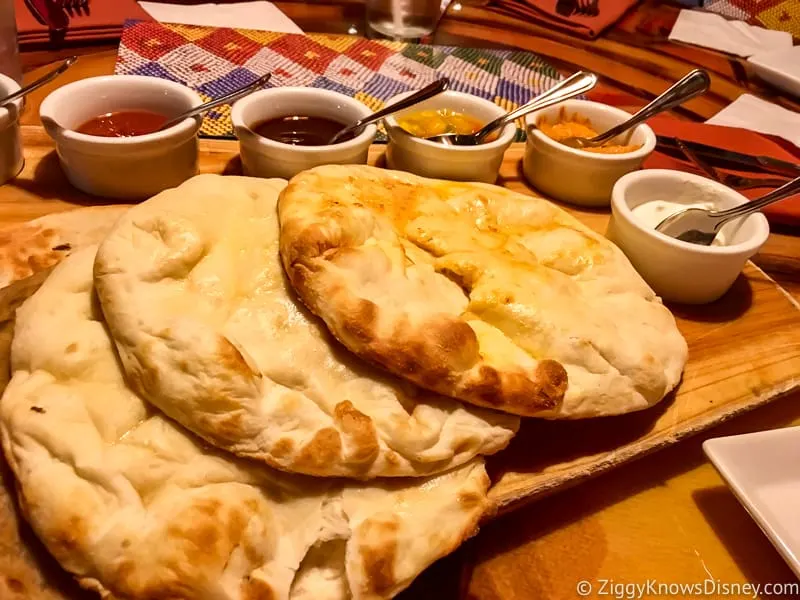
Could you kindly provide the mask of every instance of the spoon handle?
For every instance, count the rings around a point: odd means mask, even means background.
[[[198,106],[165,123],[160,129],[166,129],[184,120],[223,104],[226,104],[248,94],[261,87],[268,82],[271,77],[271,73],[268,73],[247,86],[235,90],[221,97]]]
[[[592,73],[581,71],[574,74],[518,108],[494,120],[482,128],[475,136],[479,140],[498,128],[507,124],[529,113],[552,105],[590,90],[597,84],[597,76]]]
[[[356,131],[369,124],[379,120],[390,114],[400,111],[432,97],[448,89],[449,85],[449,79],[445,78],[440,78],[407,97],[376,112],[344,128],[335,134],[329,143],[333,143],[344,135],[352,131]]]
[[[0,100],[0,106],[5,105],[39,88],[53,80],[69,68],[73,64],[77,61],[78,56],[73,56],[68,58],[60,65],[56,68],[30,84],[23,87],[19,90]]]
[[[678,105],[707,91],[710,84],[710,78],[707,72],[701,69],[695,69],[689,73],[656,98],[626,121],[591,139],[592,145],[604,142],[637,125],[655,115]]]
[[[800,192],[800,177],[798,177],[758,199],[726,210],[710,213],[711,217],[720,219],[718,227],[723,223],[737,217],[756,212],[765,207]]]

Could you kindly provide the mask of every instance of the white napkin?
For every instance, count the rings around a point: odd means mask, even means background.
[[[714,13],[682,9],[669,36],[669,40],[684,42],[725,52],[744,57],[748,57],[760,52],[792,48],[792,35],[787,32],[770,30],[760,27],[749,25],[742,21],[732,21]]]
[[[749,94],[743,94],[735,101],[708,120],[708,124],[737,127],[780,137],[800,147],[800,114],[794,111],[789,110]]]
[[[157,21],[167,23],[264,30],[268,31],[290,33],[304,33],[301,29],[272,3],[265,0],[257,0],[248,2],[217,4],[212,3],[195,5],[168,4],[157,2],[139,1],[140,6]]]

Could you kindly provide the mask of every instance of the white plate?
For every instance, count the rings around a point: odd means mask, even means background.
[[[800,45],[792,48],[757,54],[747,59],[759,77],[792,95],[800,97]]]
[[[800,579],[800,483],[800,426],[748,434],[711,439],[704,442],[703,449],[715,467],[747,510]]]

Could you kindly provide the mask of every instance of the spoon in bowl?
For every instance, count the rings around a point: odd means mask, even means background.
[[[271,77],[271,73],[268,73],[250,84],[237,89],[221,97],[197,106],[189,110],[166,122],[155,131],[161,131],[176,125],[186,119],[203,113],[220,105],[230,103],[253,92],[268,82]]]
[[[573,75],[516,109],[492,121],[476,132],[469,134],[447,133],[424,138],[428,141],[457,146],[471,146],[481,144],[486,137],[494,131],[533,111],[542,109],[590,90],[597,84],[597,76],[591,73],[581,71]]]
[[[367,125],[383,118],[398,111],[403,110],[418,103],[428,99],[446,90],[449,86],[449,80],[446,78],[442,78],[424,87],[411,95],[368,116],[352,124],[345,127],[339,131],[329,140],[328,144],[334,144],[344,136],[352,132],[356,132]]]
[[[659,232],[682,241],[708,246],[712,244],[715,238],[724,224],[733,219],[745,216],[759,211],[764,207],[784,199],[800,192],[800,176],[760,198],[732,208],[720,211],[711,211],[700,208],[690,208],[682,210],[665,218],[654,229]]]
[[[560,143],[576,149],[601,146],[608,141],[655,115],[659,113],[679,105],[688,100],[702,94],[709,89],[710,78],[707,72],[701,69],[695,69],[685,76],[626,121],[592,138],[587,138],[578,136],[561,139]]]
[[[78,56],[73,56],[66,59],[63,63],[40,78],[9,95],[4,98],[0,99],[0,107],[1,107],[20,98],[50,82],[64,72],[77,61]]]

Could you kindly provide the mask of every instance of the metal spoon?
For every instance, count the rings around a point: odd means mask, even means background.
[[[379,120],[388,115],[407,108],[418,103],[428,99],[446,90],[449,86],[449,80],[446,78],[442,78],[424,87],[416,92],[394,104],[388,106],[340,130],[329,140],[328,144],[334,144],[344,136],[351,132],[355,132],[369,124]]]
[[[588,138],[576,136],[558,140],[563,144],[578,149],[589,147],[597,147],[655,115],[659,113],[679,105],[688,100],[704,93],[709,88],[710,78],[707,72],[701,69],[695,69],[673,85],[626,121],[592,138]]]
[[[67,59],[60,65],[40,78],[16,91],[8,96],[0,100],[0,107],[1,107],[22,97],[48,83],[64,72],[73,64],[77,61],[78,56],[72,56]]]
[[[433,136],[423,139],[448,145],[468,146],[481,144],[484,138],[497,129],[528,113],[547,107],[585,92],[593,88],[597,82],[597,75],[583,71],[576,73],[520,107],[492,121],[476,132],[471,134],[464,134],[450,133]]]
[[[656,231],[683,241],[708,246],[712,243],[723,225],[733,219],[751,214],[759,211],[765,207],[800,192],[800,176],[758,199],[726,210],[718,211],[711,211],[699,208],[687,208],[667,217],[656,226]]]
[[[229,103],[251,93],[268,82],[271,77],[271,73],[268,73],[247,86],[242,87],[219,98],[197,106],[164,123],[157,131],[161,131],[177,124],[188,118],[195,116],[223,104]]]

